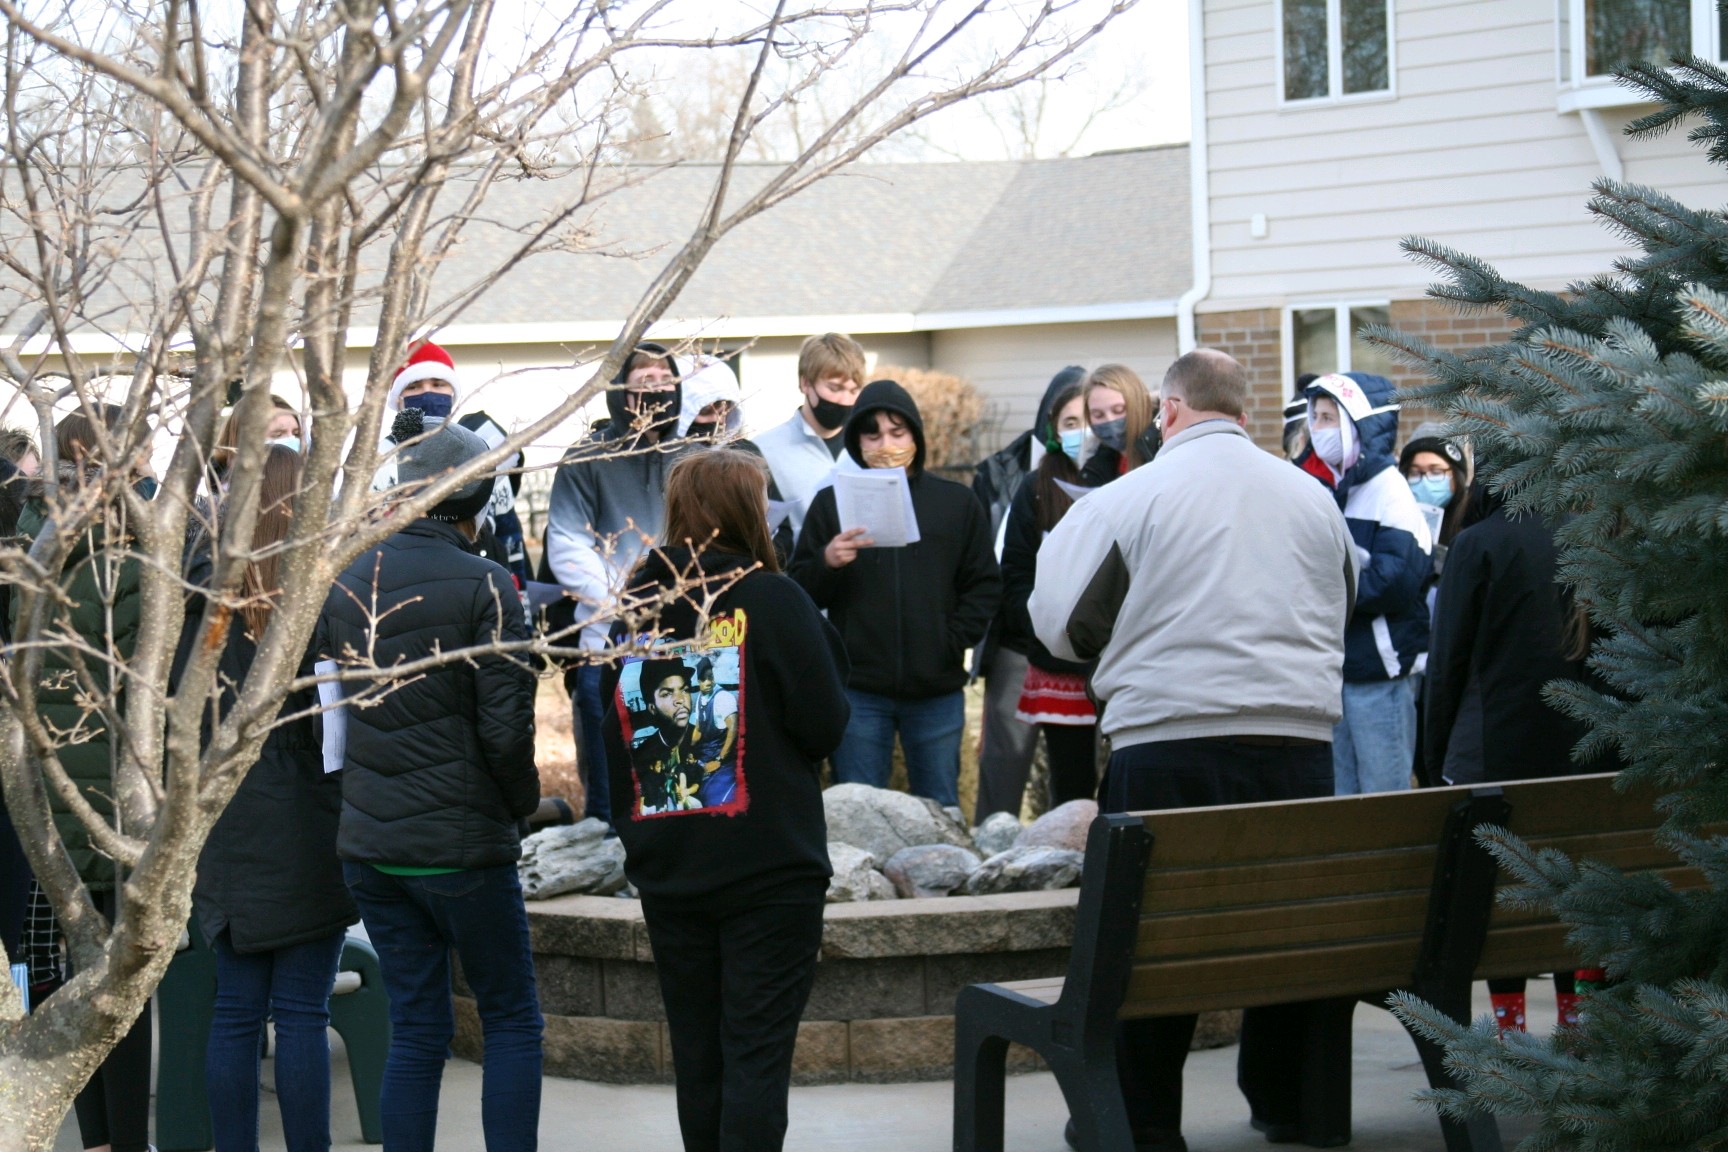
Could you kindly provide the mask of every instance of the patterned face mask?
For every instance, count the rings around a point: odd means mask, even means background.
[[[894,468],[910,466],[917,454],[916,444],[897,448],[885,448],[861,453],[868,468]]]

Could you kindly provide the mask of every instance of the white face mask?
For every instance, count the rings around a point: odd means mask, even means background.
[[[1338,427],[1324,428],[1310,428],[1309,430],[1310,443],[1317,455],[1335,470],[1341,470],[1344,453],[1342,429]]]

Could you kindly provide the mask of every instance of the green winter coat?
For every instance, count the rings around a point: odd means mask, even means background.
[[[140,614],[140,564],[131,556],[116,564],[96,546],[102,533],[93,529],[80,541],[67,560],[61,582],[74,604],[68,621],[86,643],[101,649],[109,638],[122,659],[130,659],[136,640]],[[62,765],[94,809],[112,821],[114,791],[113,748],[100,712],[87,713],[77,704],[78,691],[70,676],[71,662],[50,650],[42,662],[42,684],[38,689],[39,710],[52,731],[65,732],[79,729],[86,738],[58,750]],[[92,847],[83,824],[50,792],[56,826],[83,880],[94,892],[114,887],[115,864]],[[46,524],[47,512],[39,499],[31,499],[19,518],[19,532],[34,539]],[[17,597],[11,606],[14,637],[19,636]],[[106,668],[89,665],[91,674],[105,679]]]

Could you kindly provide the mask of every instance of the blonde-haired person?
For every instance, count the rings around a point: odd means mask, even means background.
[[[1126,365],[1115,363],[1101,366],[1088,373],[1083,385],[1086,418],[1097,447],[1083,468],[1084,482],[1089,486],[1101,486],[1150,461],[1157,453],[1162,441],[1156,423],[1159,406],[1140,377]]]
[[[668,475],[663,542],[633,573],[630,596],[664,599],[654,647],[606,672],[606,738],[615,828],[626,850],[626,873],[638,889],[658,972],[674,1064],[679,1121],[686,1149],[773,1152],[783,1146],[793,1052],[800,1018],[813,982],[830,871],[819,773],[821,761],[840,744],[849,718],[840,638],[800,587],[781,574],[766,523],[767,470],[756,456],[734,449],[709,449],[685,456]],[[724,715],[710,704],[716,694],[728,697]]]
[[[216,995],[206,1054],[206,1077],[216,1149],[255,1147],[258,1129],[260,1040],[266,1019],[273,1020],[276,1037],[276,1089],[288,1152],[313,1152],[329,1147],[330,1058],[327,1040],[328,1004],[347,927],[360,920],[335,854],[342,780],[326,772],[312,714],[318,704],[314,689],[288,696],[252,767],[212,830],[200,857],[193,899],[200,928],[216,958]],[[271,443],[263,463],[258,517],[242,586],[246,599],[220,657],[213,724],[233,705],[273,612],[286,557],[278,547],[289,533],[302,475],[302,455],[284,443]],[[196,643],[206,601],[195,595],[189,606],[175,680]]]
[[[850,335],[827,333],[806,338],[800,350],[797,376],[803,403],[789,418],[753,438],[768,464],[778,494],[789,506],[789,523],[793,537],[798,534],[818,490],[825,485],[844,446],[843,430],[857,400],[867,370],[864,350]]]

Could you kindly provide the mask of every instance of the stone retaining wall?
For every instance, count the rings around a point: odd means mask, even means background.
[[[1065,974],[1078,889],[1057,891],[829,905],[813,991],[800,1030],[794,1066],[794,1083],[875,1082],[949,1078],[952,1074],[954,998],[969,983],[1052,977]],[[671,1062],[659,992],[640,902],[609,897],[568,896],[528,905],[541,1003],[546,1018],[545,1070],[548,1075],[608,1082],[670,1082]],[[472,1001],[458,976],[457,1054],[478,1060],[481,1040]],[[1013,1049],[1010,1070],[1032,1070],[1040,1063],[1029,1051]]]

